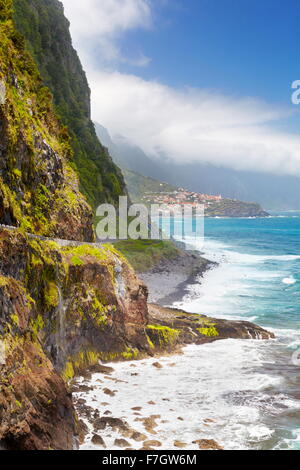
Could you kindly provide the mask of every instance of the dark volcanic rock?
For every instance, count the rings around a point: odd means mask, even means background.
[[[93,444],[94,444],[101,447],[106,448],[106,445],[102,437],[96,434],[94,434],[91,440]]]
[[[95,420],[94,424],[94,428],[96,432],[100,430],[104,430],[107,426],[113,428],[111,429],[116,429],[120,431],[124,431],[129,430],[127,423],[122,420],[118,418],[116,418],[105,416]]]
[[[150,315],[149,324],[146,330],[149,337],[155,349],[173,351],[178,347],[188,344],[201,344],[218,340],[231,338],[240,339],[250,339],[265,340],[274,338],[274,334],[252,323],[245,321],[232,321],[212,318],[201,315],[188,313],[180,310],[162,307],[155,305],[149,305],[149,313]]]
[[[101,364],[96,364],[90,368],[90,371],[93,373],[97,373],[106,374],[108,375],[114,372],[114,369],[112,367],[108,367]]]
[[[193,444],[197,444],[201,450],[223,450],[225,449],[221,446],[214,440],[200,439],[202,440],[199,440],[193,441]]]
[[[114,446],[124,448],[128,447],[129,448],[131,447],[129,442],[124,439],[115,439],[114,444]]]

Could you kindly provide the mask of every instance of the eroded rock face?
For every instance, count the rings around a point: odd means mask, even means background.
[[[76,443],[76,423],[73,405],[66,383],[75,373],[97,364],[99,360],[132,359],[150,350],[144,328],[148,322],[147,289],[137,278],[128,264],[112,247],[102,248],[87,245],[76,247],[61,247],[54,243],[29,238],[16,231],[0,230],[0,339],[5,345],[5,364],[1,367],[0,422],[0,444],[8,449],[72,449]],[[123,285],[122,298],[119,294],[118,281]]]

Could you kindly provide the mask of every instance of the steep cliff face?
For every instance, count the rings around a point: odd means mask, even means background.
[[[1,230],[0,235],[0,340],[5,346],[5,359],[0,367],[0,446],[11,449],[69,449],[76,445],[77,426],[72,401],[65,384],[77,373],[103,360],[132,359],[151,351],[145,330],[148,320],[147,289],[136,277],[131,267],[112,247],[100,247],[85,245],[60,247],[57,243],[26,237],[17,231]]]
[[[138,280],[125,259],[111,248],[100,248],[75,242],[73,246],[60,246],[54,242],[44,240],[28,233],[63,239],[85,241],[93,240],[92,212],[78,186],[77,176],[71,165],[73,154],[68,132],[59,122],[54,111],[50,92],[44,85],[35,64],[26,50],[24,38],[16,31],[12,18],[12,0],[0,0],[0,224],[16,226],[16,230],[0,228],[0,449],[72,449],[76,444],[77,420],[67,384],[75,373],[97,363],[101,359],[132,359],[149,348],[145,328],[147,321],[147,289]]]
[[[72,45],[68,22],[64,15],[62,3],[57,0],[13,0],[14,10],[14,18],[17,28],[26,37],[26,44],[35,59],[44,82],[50,89],[53,94],[57,111],[63,122],[68,127],[71,137],[71,143],[74,153],[73,162],[78,170],[80,177],[80,188],[94,208],[104,202],[118,202],[118,197],[126,191],[125,186],[121,172],[113,162],[108,152],[100,143],[96,135],[94,126],[90,119],[90,91],[86,77],[77,54]]]
[[[0,102],[0,223],[19,226],[27,231],[63,238],[82,240],[93,240],[92,219],[92,211],[79,191],[77,177],[69,162],[72,156],[68,133],[58,122],[53,110],[50,92],[44,86],[34,63],[25,49],[24,39],[16,32],[12,20],[12,0],[0,1],[0,80],[2,92],[2,98]]]

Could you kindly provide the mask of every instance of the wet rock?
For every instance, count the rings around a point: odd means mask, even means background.
[[[85,404],[76,404],[76,407],[77,411],[80,415],[81,416],[91,420],[94,414],[94,409],[91,407]]]
[[[121,431],[125,431],[129,430],[127,423],[122,420],[118,418],[109,417],[107,416],[97,419],[94,423],[94,428],[96,432],[100,430],[104,430],[107,426],[112,428],[112,429]]]
[[[82,399],[78,399],[77,404],[80,405],[84,405],[86,402],[86,400],[81,398]]]
[[[100,413],[98,409],[96,410],[95,410],[92,416],[93,420],[98,419],[100,417]]]
[[[92,376],[91,371],[90,373],[87,369],[85,372],[84,370],[81,374],[82,377],[86,380],[91,380]]]
[[[91,440],[91,442],[95,445],[105,448],[106,448],[106,445],[102,437],[97,434],[94,434]]]
[[[93,387],[85,385],[86,384],[77,384],[79,385],[75,385],[72,391],[77,393],[78,392],[82,392],[87,393],[85,392],[93,391]],[[74,391],[75,386],[76,388]]]
[[[187,447],[187,444],[177,440],[174,441],[174,446],[178,448],[183,448]]]
[[[274,334],[252,323],[245,321],[235,321],[218,319],[207,317],[203,315],[189,313],[179,310],[170,308],[162,307],[158,305],[150,304],[149,309],[150,318],[148,322],[152,325],[157,325],[170,328],[174,331],[181,332],[173,342],[171,348],[169,344],[169,350],[173,352],[181,346],[189,344],[203,344],[229,338],[265,340],[274,338]],[[168,350],[167,345],[162,344],[160,336],[153,333],[153,330],[149,331],[147,330],[150,337],[157,350]]]
[[[225,449],[221,446],[214,440],[201,439],[199,440],[193,441],[193,444],[197,444],[200,450],[223,450]]]
[[[155,429],[158,425],[155,421],[161,417],[160,415],[152,415],[152,416],[145,418],[136,418],[136,421],[138,421],[142,422],[146,431],[151,434],[157,434],[157,432],[155,430]]]
[[[114,444],[114,446],[124,448],[129,447],[127,448],[131,447],[130,443],[124,439],[115,439]]]
[[[146,440],[147,438],[147,436],[139,432],[134,432],[131,436],[131,438],[137,442],[142,442]]]
[[[162,369],[164,367],[158,362],[156,362],[152,364],[153,366],[154,367],[158,369]]]
[[[111,390],[107,388],[104,388],[103,391],[103,393],[109,396],[114,397],[116,394],[116,392]]]
[[[78,429],[79,443],[82,444],[84,443],[86,435],[87,435],[89,431],[88,427],[84,421],[83,420],[79,420],[78,423]]]
[[[96,364],[90,368],[90,371],[93,373],[99,373],[108,375],[114,372],[114,369],[111,367],[105,366],[101,364]]]
[[[143,443],[144,447],[161,447],[162,445],[163,444],[159,441],[155,440],[148,440]]]

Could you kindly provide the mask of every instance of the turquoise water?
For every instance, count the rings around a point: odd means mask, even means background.
[[[222,368],[220,368],[220,398],[224,406],[231,406],[236,418],[233,424],[246,436],[239,448],[272,449],[300,449],[300,366],[292,358],[293,353],[300,348],[300,212],[288,212],[264,219],[206,219],[205,224],[205,242],[197,247],[209,258],[218,262],[219,266],[206,274],[197,284],[190,287],[188,295],[177,305],[189,311],[224,318],[252,321],[276,333],[276,340],[260,342],[252,341],[247,345],[223,341],[224,355],[232,365],[233,374],[230,387],[222,390]],[[245,379],[245,373],[249,379],[249,386],[239,386]],[[214,345],[209,360],[214,361]],[[237,406],[243,418],[236,413]],[[251,429],[247,435],[244,428]],[[211,387],[217,386],[211,381]]]
[[[262,219],[208,219],[205,224],[205,237],[207,241],[218,243],[227,245],[220,250],[235,258],[236,264],[240,264],[245,272],[241,273],[247,286],[246,298],[241,293],[242,298],[239,303],[244,315],[255,316],[261,325],[268,327],[291,329],[299,330],[300,326],[300,211],[291,217],[289,213],[281,213],[281,217]],[[247,266],[251,272],[247,277]]]

